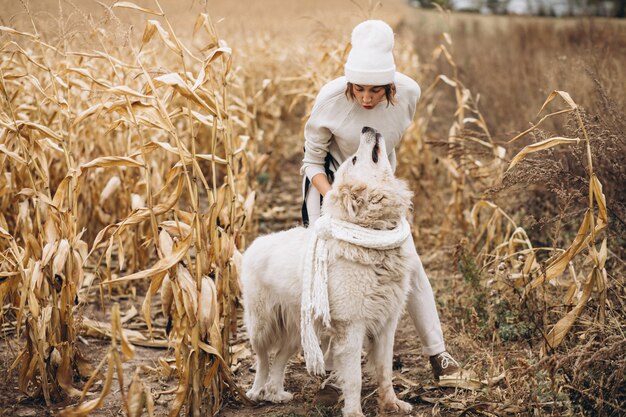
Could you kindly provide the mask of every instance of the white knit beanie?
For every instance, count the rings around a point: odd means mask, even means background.
[[[349,54],[344,68],[347,81],[354,84],[365,85],[384,85],[393,83],[396,69],[392,52],[394,44],[394,32],[388,24],[380,20],[367,20],[356,26],[353,30],[351,40],[352,48]]]

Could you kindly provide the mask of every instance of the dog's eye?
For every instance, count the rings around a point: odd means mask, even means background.
[[[355,155],[352,159],[353,166],[354,165],[355,165],[357,158]]]

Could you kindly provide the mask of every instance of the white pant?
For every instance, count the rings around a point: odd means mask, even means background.
[[[430,356],[438,354],[446,350],[442,331],[433,293],[432,288],[415,247],[413,239],[410,239],[414,255],[410,262],[410,292],[408,296],[407,306],[408,312],[412,320],[422,344],[422,350],[424,354]],[[311,184],[308,194],[306,203],[309,220],[309,227],[312,227],[320,215],[320,194]]]

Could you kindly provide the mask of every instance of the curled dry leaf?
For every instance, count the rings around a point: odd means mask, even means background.
[[[10,151],[6,146],[5,144],[0,144],[0,152],[5,154],[12,159],[24,165],[28,164],[27,163],[20,155],[15,152]]]
[[[36,261],[33,267],[32,274],[30,285],[30,291],[39,298],[43,295],[40,292],[44,276],[41,267],[41,261]]]
[[[134,210],[145,207],[146,206],[145,201],[145,199],[140,195],[132,192],[131,197],[131,209]]]
[[[93,160],[80,166],[81,169],[101,167],[103,168],[112,167],[143,167],[144,164],[133,159],[129,157],[119,156],[103,156],[105,157],[100,157]]]
[[[217,313],[217,291],[213,282],[209,277],[203,276],[201,284],[201,290],[198,302],[198,321],[200,333],[200,337],[204,340],[208,340],[210,328],[215,320]]]
[[[55,276],[63,274],[67,259],[70,254],[70,245],[67,239],[62,239],[59,244],[53,262],[52,266],[52,270],[53,276]]]
[[[509,166],[508,169],[510,169],[523,159],[529,154],[540,151],[549,149],[553,147],[561,144],[570,143],[580,143],[580,138],[574,138],[554,137],[535,143],[534,143],[525,147],[514,157]]]
[[[191,232],[191,226],[188,224],[181,221],[165,221],[160,224],[163,229],[167,231],[170,235],[178,238],[183,239],[188,236]]]
[[[252,219],[252,217],[255,201],[256,192],[252,190],[252,192],[248,194],[244,202],[243,206],[246,219]]]
[[[58,367],[56,376],[60,386],[67,395],[71,397],[78,397],[81,395],[81,391],[77,390],[73,385],[71,355],[72,348],[66,341],[64,344],[59,346],[61,349],[61,363]]]
[[[174,242],[169,233],[164,229],[162,229],[159,234],[159,246],[163,257],[168,257],[172,255]]]
[[[196,102],[214,115],[217,115],[216,106],[208,96],[203,99],[194,91],[191,88],[181,77],[178,73],[169,73],[155,78],[156,85],[167,85],[175,89],[178,93],[187,98]]]
[[[49,362],[54,368],[58,368],[61,364],[62,360],[61,355],[56,347],[54,347],[50,353],[49,360]]]
[[[150,96],[145,95],[128,87],[123,85],[118,85],[120,86],[113,86],[107,89],[106,92],[121,95],[125,95],[133,97],[144,98],[150,98]]]
[[[548,96],[545,101],[538,113],[541,114],[550,102],[552,102],[556,97],[560,97],[567,103],[570,108],[570,110],[574,110],[578,107],[571,97],[570,94],[564,91],[557,90],[553,90]]]
[[[101,205],[113,195],[119,188],[121,184],[121,180],[119,176],[116,175],[111,177],[101,192],[99,197],[99,201],[100,205]]]
[[[145,388],[137,369],[134,374],[131,382],[128,389],[127,400],[127,411],[129,417],[140,417],[143,413],[143,411],[146,405]]]
[[[25,199],[18,204],[19,207],[17,221],[18,227],[21,223],[23,229],[25,227],[28,231],[32,231],[32,221],[30,220],[29,209],[29,200]]]
[[[46,242],[49,243],[57,241],[59,237],[59,232],[57,224],[53,216],[49,216],[46,220],[44,227],[44,237]]]
[[[72,250],[73,257],[72,280],[77,290],[81,288],[83,283],[84,277],[84,270],[82,266],[83,259],[77,250]]]
[[[112,282],[119,283],[127,281],[146,278],[170,269],[175,265],[183,258],[190,246],[192,240],[190,235],[184,240],[179,242],[171,256],[166,257],[161,259],[153,266],[151,268],[109,281],[104,282],[107,283]]]
[[[37,279],[35,271],[39,269],[39,262],[36,262],[28,271],[27,269],[27,274],[30,274],[30,281],[26,280],[24,283],[25,286],[29,286],[29,290],[27,291],[28,301],[28,305],[32,316],[36,318],[39,317],[39,312],[40,312],[38,299],[34,290],[35,285],[33,280]],[[43,274],[39,273],[38,276],[43,276]]]
[[[163,280],[161,288],[161,301],[162,311],[165,317],[170,317],[171,310],[173,301],[173,295],[172,284],[168,274],[166,274]]]
[[[176,281],[181,293],[184,310],[191,325],[195,325],[197,320],[198,302],[198,293],[196,283],[188,269],[180,263],[177,266]]]
[[[172,41],[170,35],[162,26],[159,21],[155,20],[149,20],[145,29],[143,36],[142,42],[142,46],[148,42],[149,42],[155,33],[158,33],[160,38],[166,45],[169,49],[178,54],[182,53],[180,49],[175,42]]]
[[[123,1],[118,1],[111,6],[114,8],[124,8],[131,9],[144,12],[149,14],[161,16],[163,14],[159,12],[151,9],[150,9],[139,6],[131,2]]]
[[[9,239],[9,240],[13,239],[13,238],[9,232],[5,229],[2,227],[0,227],[0,237],[1,237],[5,239]]]

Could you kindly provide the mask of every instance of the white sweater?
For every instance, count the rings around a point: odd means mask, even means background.
[[[302,170],[309,179],[319,173],[324,173],[324,159],[328,152],[340,164],[357,151],[360,141],[361,130],[365,125],[374,128],[383,135],[391,166],[395,171],[396,163],[395,148],[399,143],[405,131],[413,120],[417,102],[420,96],[420,87],[415,81],[403,74],[396,72],[395,77],[396,92],[394,105],[388,105],[385,98],[372,109],[365,109],[355,100],[349,100],[345,94],[347,82],[344,76],[331,81],[322,87],[316,99],[310,117],[305,126],[305,149]]]

